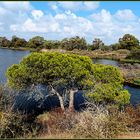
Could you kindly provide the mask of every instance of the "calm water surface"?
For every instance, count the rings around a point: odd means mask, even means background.
[[[107,65],[117,66],[118,67],[119,66],[119,62],[114,60],[104,59],[93,59],[93,63],[97,64],[96,63]]]
[[[0,83],[5,83],[6,81],[6,77],[5,73],[8,67],[12,65],[13,64],[19,63],[23,57],[29,54],[29,51],[24,51],[12,50],[4,49],[0,49]]]

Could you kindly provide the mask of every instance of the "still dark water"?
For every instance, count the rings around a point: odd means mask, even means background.
[[[6,77],[5,73],[8,67],[12,65],[13,64],[19,63],[21,59],[25,56],[29,54],[29,51],[22,51],[12,50],[4,49],[0,49],[0,83],[5,83],[6,81]]]
[[[93,61],[96,65],[96,63],[101,64],[108,65],[117,66],[118,67],[119,66],[119,62],[114,60],[104,59],[93,59]]]
[[[20,62],[24,56],[26,56],[31,52],[27,51],[22,51],[12,50],[4,49],[0,49],[0,83],[6,83],[6,78],[5,73],[8,67],[12,65]],[[123,87],[128,90],[131,94],[131,103],[134,105],[138,103],[140,103],[140,88],[136,88],[128,86]],[[37,106],[37,102],[35,100],[31,100],[33,101],[31,105],[31,103],[29,98],[26,94],[23,98],[22,94],[16,97],[19,98],[20,98],[23,103],[22,105],[17,103],[17,105],[21,107],[21,108],[26,106],[28,109],[30,105],[35,106]],[[93,59],[94,64],[95,63],[106,64],[115,66],[119,66],[119,62],[113,60],[101,59]],[[82,94],[75,94],[75,108],[78,109],[80,104],[82,104],[84,101],[84,97],[83,99]],[[45,100],[45,106],[51,106],[52,101],[51,97],[49,100],[48,98],[46,102]],[[54,104],[57,106],[59,103],[60,102],[56,99]]]

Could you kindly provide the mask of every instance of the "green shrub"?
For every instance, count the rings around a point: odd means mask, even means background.
[[[127,90],[123,90],[123,87],[122,86],[118,87],[117,87],[112,84],[96,84],[94,87],[93,91],[91,93],[85,94],[91,102],[93,100],[97,103],[104,103],[104,102],[108,104],[113,103],[123,106],[122,105],[128,104],[130,101],[130,95],[128,91]]]
[[[136,50],[132,50],[130,54],[131,55],[128,55],[127,59],[133,59],[140,60],[140,49],[134,49]]]

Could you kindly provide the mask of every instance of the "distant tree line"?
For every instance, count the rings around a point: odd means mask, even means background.
[[[56,40],[46,40],[42,37],[38,36],[36,36],[32,38],[27,41],[25,39],[17,37],[18,36],[13,36],[11,40],[9,40],[5,37],[0,37],[0,47],[15,48],[20,48],[24,47],[26,48],[41,49],[59,49],[57,48],[68,50],[72,50],[76,49],[81,50],[98,50],[109,51],[121,49],[126,49],[131,50],[140,49],[140,43],[138,39],[134,36],[129,34],[125,34],[122,38],[119,38],[118,42],[114,44],[109,45],[105,45],[101,39],[97,38],[94,39],[91,44],[87,43],[86,39],[78,36],[69,38],[65,38],[60,41]]]

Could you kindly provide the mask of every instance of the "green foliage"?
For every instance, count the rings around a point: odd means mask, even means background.
[[[37,85],[38,84],[46,84],[44,85],[53,84],[64,84],[62,85],[68,88],[86,88],[86,87],[91,85],[92,83],[91,75],[92,73],[92,60],[89,58],[85,56],[74,55],[57,53],[33,53],[26,57],[18,64],[11,66],[7,71],[8,84],[12,87],[19,88],[23,88],[29,86],[33,84]]]
[[[56,41],[48,40],[44,42],[43,47],[43,48],[48,49],[58,49],[60,47],[60,43],[62,42],[58,41]]]
[[[0,47],[10,47],[11,42],[5,37],[0,37]]]
[[[27,41],[25,39],[19,38],[15,36],[13,36],[11,42],[11,47],[16,48],[22,47],[26,47],[27,43]]]
[[[70,38],[68,38],[70,39],[66,38],[61,41],[61,47],[62,49],[71,50],[76,49],[81,50],[79,49],[84,50],[88,49],[87,48],[87,44],[85,39],[83,38],[81,38],[78,36]]]
[[[111,66],[106,66],[99,64],[94,64],[95,66],[93,68],[93,73],[96,83],[94,87],[90,92],[91,93],[86,94],[86,97],[91,101],[93,100],[98,103],[106,102],[107,103],[117,103],[119,105],[123,105],[129,103],[130,97],[130,95],[127,90],[124,90],[123,87],[122,82],[123,84],[124,80],[118,68]]]
[[[91,46],[90,46],[92,51],[93,50],[100,49],[103,45],[104,47],[104,43],[102,42],[103,41],[97,38],[96,37],[93,41]]]
[[[134,49],[136,50],[132,50],[130,53],[130,56],[129,54],[127,58],[129,59],[133,59],[140,60],[140,49]]]
[[[127,90],[123,90],[123,87],[121,85],[115,86],[113,84],[109,83],[105,84],[104,83],[100,83],[95,85],[93,90],[92,93],[88,93],[86,96],[91,100],[94,100],[99,103],[105,102],[108,103],[115,103],[120,105],[124,105],[129,103],[130,97],[129,92]]]
[[[77,36],[69,38],[64,38],[64,39],[60,41],[52,40],[44,40],[44,38],[39,36],[36,36],[30,39],[28,42],[24,39],[20,38],[16,36],[13,36],[11,41],[10,41],[5,37],[0,37],[0,46],[3,47],[10,47],[12,48],[25,47],[39,50],[43,48],[50,49],[55,49],[60,48],[68,50],[72,50],[76,49],[81,50],[93,50],[100,49],[104,51],[114,50],[123,49],[131,50],[136,49],[140,49],[139,40],[134,36],[129,34],[125,34],[122,38],[120,38],[118,43],[112,44],[108,46],[104,45],[103,41],[100,39],[99,38],[95,38],[91,44],[87,44],[86,39],[82,37]]]
[[[126,49],[131,50],[137,48],[139,48],[139,40],[134,36],[129,34],[125,34],[122,38],[119,39],[119,42],[121,46],[121,49]]]
[[[37,36],[34,37],[28,41],[27,46],[27,47],[32,48],[36,48],[34,49],[41,48],[42,48],[45,41],[43,37]]]
[[[120,43],[114,43],[116,44],[112,44],[109,46],[111,50],[119,50],[121,48]]]
[[[106,45],[104,45],[99,48],[103,51],[109,51],[110,49],[110,47]]]
[[[98,84],[99,82],[104,83],[113,83],[114,85],[121,84],[125,81],[124,80],[122,76],[122,75],[117,67],[107,65],[99,64],[92,64],[94,65],[93,70],[94,77]]]

